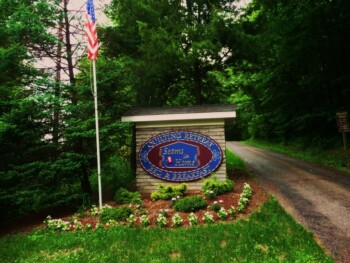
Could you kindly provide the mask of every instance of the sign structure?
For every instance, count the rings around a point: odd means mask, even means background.
[[[350,130],[349,117],[347,112],[340,112],[336,114],[336,116],[337,124],[339,132],[350,132]]]
[[[139,154],[139,161],[144,170],[158,178],[169,181],[191,181],[199,179],[215,171],[221,163],[223,156],[221,148],[214,140],[209,137],[199,133],[186,131],[169,131],[171,132],[162,133],[155,136],[147,141],[141,146]]]

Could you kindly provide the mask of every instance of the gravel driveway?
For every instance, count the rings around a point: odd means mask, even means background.
[[[255,173],[266,189],[270,192],[274,194],[284,208],[299,222],[309,229],[314,232],[316,238],[334,258],[336,262],[350,262],[350,175],[332,169],[310,164],[302,161],[296,160],[274,152],[245,145],[238,142],[227,142],[227,147],[232,151],[243,159]]]

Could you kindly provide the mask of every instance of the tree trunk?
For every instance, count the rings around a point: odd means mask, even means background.
[[[72,89],[72,102],[74,105],[77,104],[77,100],[76,93],[74,89],[76,81],[75,78],[74,72],[74,68],[72,54],[72,46],[70,36],[70,26],[68,14],[68,9],[67,7],[69,0],[64,0],[64,18],[65,32],[66,48],[67,56],[66,58],[68,66],[68,71],[69,79]]]
[[[54,89],[54,95],[56,99],[59,99],[61,95],[61,89],[60,85],[61,81],[61,75],[62,65],[61,67],[62,59],[62,53],[63,31],[63,18],[64,17],[60,16],[59,21],[57,36],[58,40],[57,52],[56,57],[57,55],[56,68],[55,84]],[[58,155],[59,142],[60,132],[59,134],[60,122],[60,102],[55,101],[54,108],[53,125],[52,140],[55,147],[54,159],[57,159]]]
[[[194,87],[196,103],[197,105],[201,105],[203,103],[202,96],[202,77],[200,63],[199,61],[196,61],[194,67]]]
[[[66,46],[67,56],[68,72],[71,90],[71,100],[73,105],[78,106],[77,93],[75,89],[76,81],[74,73],[72,46],[70,36],[71,31],[70,30],[70,25],[68,15],[68,8],[67,8],[69,0],[64,0],[64,18],[65,34]],[[87,164],[83,163],[80,171],[82,176],[80,176],[82,191],[87,194],[91,195],[92,191],[91,186],[89,180],[89,176]],[[84,153],[83,146],[83,138],[79,137],[76,140],[73,146],[75,152],[81,155]]]

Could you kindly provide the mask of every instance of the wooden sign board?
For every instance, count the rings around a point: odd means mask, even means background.
[[[209,137],[200,133],[187,131],[170,131],[154,136],[142,145],[139,154],[139,161],[144,170],[156,177],[163,180],[176,182],[193,181],[199,179],[212,173],[220,166],[223,156],[220,146],[215,141]]]
[[[346,132],[350,132],[350,128],[349,117],[347,112],[340,112],[336,114],[337,125],[338,127],[338,131],[343,133]]]

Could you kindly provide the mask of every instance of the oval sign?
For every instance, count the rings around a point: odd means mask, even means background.
[[[158,134],[147,141],[141,146],[139,154],[139,160],[141,165],[147,172],[160,179],[171,181],[191,181],[199,179],[211,173],[217,169],[221,163],[223,157],[221,149],[215,141],[209,137],[199,133],[184,131],[172,131],[169,132]]]

